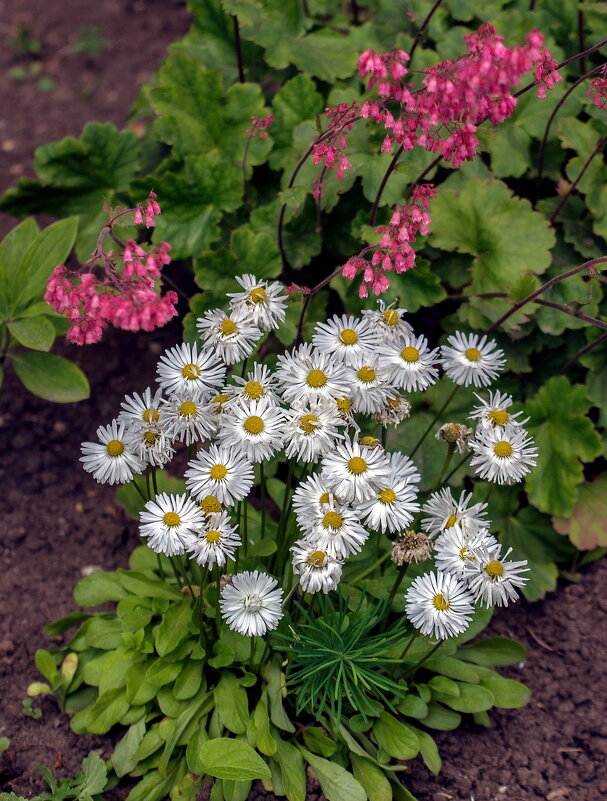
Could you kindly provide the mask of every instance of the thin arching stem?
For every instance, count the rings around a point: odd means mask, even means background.
[[[579,359],[586,354],[607,340],[607,330],[604,333],[581,349],[564,364],[561,372],[564,373]]]
[[[373,225],[375,222],[379,204],[388,180],[390,176],[396,167],[398,161],[404,149],[401,144],[396,151],[384,175],[377,191],[369,217],[369,224]]]
[[[567,192],[563,197],[551,216],[549,222],[553,223],[577,187],[594,158],[597,156],[607,143],[607,135],[600,139],[591,155],[588,158],[582,167],[578,175]]]
[[[581,4],[581,0],[578,0],[577,21],[578,46],[581,51],[584,51],[585,45],[584,14]],[[579,66],[581,75],[585,72],[585,57],[581,57]]]
[[[412,61],[415,51],[420,42],[423,35],[432,17],[442,3],[442,0],[437,0],[434,4],[423,21],[417,32],[409,52],[410,61]]]

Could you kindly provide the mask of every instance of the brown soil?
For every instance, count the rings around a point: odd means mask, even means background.
[[[51,766],[59,776],[74,775],[82,758],[94,747],[109,757],[111,739],[72,735],[67,720],[48,698],[35,701],[44,714],[36,721],[22,713],[26,684],[38,678],[32,657],[38,647],[53,647],[41,631],[45,623],[73,611],[72,586],[93,565],[109,570],[126,565],[127,555],[138,540],[115,502],[113,489],[95,484],[78,466],[79,444],[115,415],[121,396],[152,383],[159,351],[179,338],[178,324],[159,332],[138,337],[126,334],[110,334],[102,344],[84,349],[66,348],[62,351],[85,369],[93,385],[90,402],[58,407],[29,396],[10,374],[3,389],[0,410],[0,469],[2,537],[0,548],[0,695],[2,699],[0,735],[11,737],[10,749],[0,757],[0,789],[30,796],[43,787],[35,763]],[[525,709],[495,713],[489,731],[470,725],[437,736],[445,767],[438,778],[431,775],[417,759],[406,782],[419,801],[569,801],[594,801],[607,794],[607,722],[603,710],[607,689],[604,667],[607,658],[606,595],[607,561],[590,567],[580,584],[564,587],[541,604],[519,604],[497,614],[490,632],[518,637],[530,650],[526,663],[508,673],[532,686],[532,703]],[[14,38],[17,23],[23,22],[42,43],[40,58],[44,74],[56,80],[54,91],[44,94],[32,80],[17,82],[7,76],[8,68],[38,60],[28,56],[19,58],[6,46],[0,49],[0,185],[6,189],[19,175],[31,175],[30,162],[35,146],[68,134],[77,135],[85,122],[95,119],[123,124],[140,82],[149,78],[169,42],[181,35],[188,22],[183,8],[167,0],[109,0],[95,4],[82,1],[0,0],[0,39]],[[106,44],[96,57],[74,55],[68,45],[79,28],[98,25]],[[251,796],[268,798],[259,786]],[[316,801],[317,793],[311,784],[309,801]]]

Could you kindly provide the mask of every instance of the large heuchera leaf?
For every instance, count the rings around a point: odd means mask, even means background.
[[[471,293],[506,291],[524,274],[530,271],[539,274],[543,273],[551,262],[550,249],[554,244],[555,237],[544,217],[531,209],[530,202],[513,196],[506,184],[496,180],[470,180],[461,191],[441,190],[431,206],[432,225],[431,244],[444,250],[470,254],[475,257],[472,266],[472,281],[468,288]]]
[[[535,396],[526,402],[526,411],[531,418],[528,428],[535,439],[538,450],[538,464],[527,477],[526,485],[530,500],[540,510],[559,517],[567,517],[572,513],[578,496],[578,486],[583,480],[583,462],[591,462],[601,454],[601,441],[591,422],[585,415],[591,405],[586,396],[586,388],[581,385],[571,385],[564,376],[557,376],[550,379]]]
[[[566,518],[557,518],[553,520],[554,529],[562,534],[567,535],[573,544],[580,550],[591,550],[598,546],[607,547],[607,515],[605,514],[607,494],[607,473],[603,473],[593,481],[584,484],[579,488],[578,500],[570,517]]]

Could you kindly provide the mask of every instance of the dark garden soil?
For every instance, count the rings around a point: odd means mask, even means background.
[[[128,554],[138,541],[133,525],[127,523],[111,488],[98,485],[78,467],[79,443],[94,436],[97,426],[114,418],[122,395],[151,385],[159,352],[179,338],[178,324],[148,335],[111,334],[100,345],[62,350],[85,370],[91,382],[91,401],[67,406],[50,405],[27,394],[9,373],[0,400],[0,733],[12,739],[9,750],[0,757],[0,791],[12,790],[27,797],[43,789],[36,763],[51,767],[60,776],[74,775],[83,757],[93,748],[109,757],[112,739],[72,735],[67,719],[49,698],[35,699],[43,715],[36,721],[21,711],[26,685],[39,678],[32,661],[36,648],[53,646],[42,632],[44,624],[75,610],[70,591],[80,577],[93,569],[111,570],[126,564]],[[488,633],[518,637],[528,648],[528,660],[506,673],[527,683],[534,692],[528,708],[492,714],[493,728],[486,730],[469,724],[456,731],[436,735],[445,766],[439,777],[432,776],[417,759],[406,782],[419,801],[595,801],[607,795],[607,677],[607,560],[588,568],[579,584],[564,586],[542,603],[521,604],[498,613]],[[102,4],[73,0],[0,0],[0,186],[5,189],[21,175],[31,175],[30,163],[35,146],[68,134],[78,135],[83,124],[92,119],[124,124],[140,83],[149,78],[169,42],[179,37],[187,26],[187,14],[171,0],[103,0]],[[79,29],[98,26],[105,46],[96,56],[73,53]],[[41,43],[39,55],[18,56],[6,40],[13,39],[21,21]],[[18,81],[7,75],[11,67],[41,63],[39,75]],[[35,82],[42,75],[53,79],[53,91],[42,91]],[[268,798],[259,785],[251,797]],[[310,799],[316,800],[315,784],[310,783]],[[2,219],[3,232],[9,229],[10,219]]]

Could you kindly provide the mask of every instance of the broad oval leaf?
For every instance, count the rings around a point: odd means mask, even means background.
[[[355,779],[353,775],[339,764],[315,755],[302,748],[302,754],[314,772],[328,801],[366,801],[367,795],[362,785]]]
[[[11,362],[17,375],[25,387],[35,395],[49,401],[60,403],[69,403],[79,401],[89,397],[90,391],[88,380],[84,374],[77,366],[67,359],[53,354],[32,351],[10,354]]]
[[[269,767],[257,752],[246,743],[239,740],[220,737],[202,743],[198,756],[198,761],[208,775],[218,778],[239,781],[244,781],[256,779],[271,779],[271,773]]]
[[[35,317],[19,319],[12,322],[8,323],[9,330],[13,336],[21,345],[34,350],[46,352],[50,350],[55,338],[55,328],[51,322],[45,317],[40,315]]]

